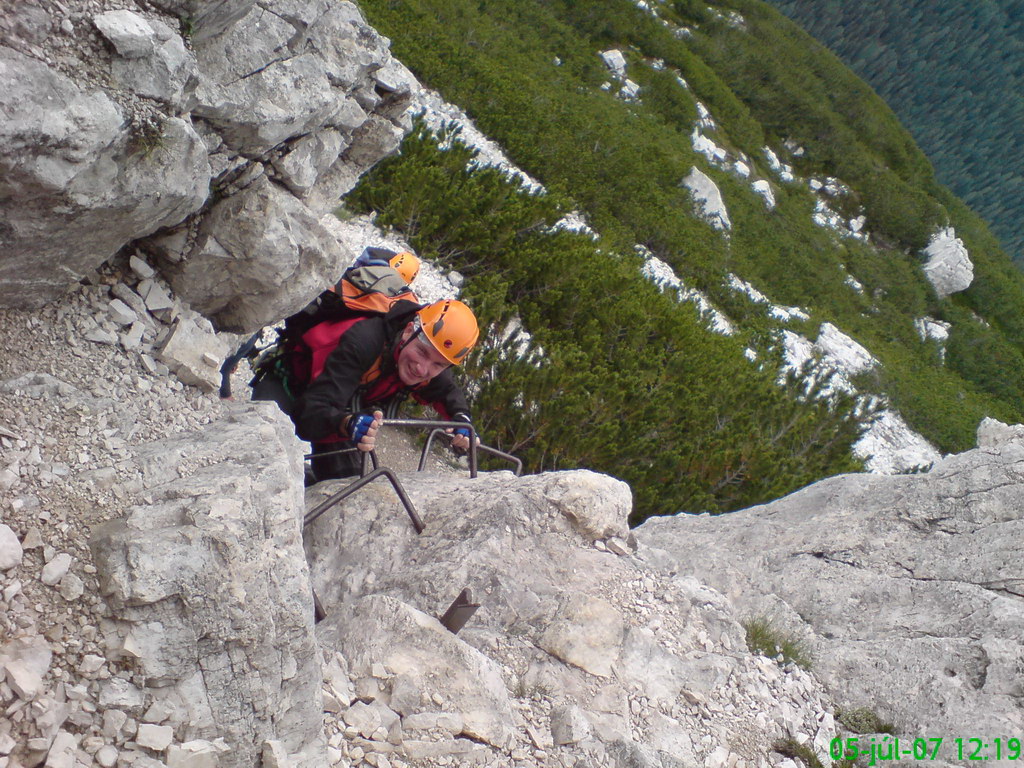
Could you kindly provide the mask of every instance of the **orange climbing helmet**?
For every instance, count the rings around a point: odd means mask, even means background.
[[[419,258],[409,251],[402,251],[393,256],[389,261],[390,266],[398,272],[407,284],[411,284],[415,279],[420,269],[420,262]]]
[[[439,352],[451,363],[457,365],[462,363],[479,338],[479,331],[477,321],[471,309],[463,302],[453,299],[444,299],[422,308],[418,313],[422,333]]]

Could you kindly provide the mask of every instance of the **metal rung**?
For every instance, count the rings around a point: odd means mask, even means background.
[[[516,465],[514,473],[517,477],[522,475],[522,462],[519,458],[492,447],[481,444],[475,447],[477,450],[506,460]],[[425,469],[427,457],[435,437],[440,436],[449,440],[453,439],[453,435],[447,433],[444,428],[435,428],[430,433],[422,451],[420,460],[417,471],[422,471]]]
[[[330,509],[355,492],[382,476],[389,481],[407,512],[417,533],[422,533],[425,527],[412,503],[396,475],[392,470],[386,467],[378,467],[353,482],[327,499],[304,516],[303,526],[309,525]]]
[[[454,634],[458,633],[475,613],[480,606],[479,602],[473,604],[470,589],[465,587],[459,595],[439,620],[444,627]]]

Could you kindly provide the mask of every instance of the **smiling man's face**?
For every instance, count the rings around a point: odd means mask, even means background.
[[[397,370],[400,380],[407,386],[416,386],[432,379],[452,364],[440,353],[422,333],[417,333],[411,324],[405,330],[402,335],[403,345],[397,357]]]

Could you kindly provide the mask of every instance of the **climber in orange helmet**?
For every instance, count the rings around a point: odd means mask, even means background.
[[[355,453],[335,453],[340,448],[355,446],[361,451],[372,451],[385,409],[391,411],[408,396],[433,407],[444,420],[472,422],[466,398],[452,376],[451,368],[463,362],[479,338],[477,319],[467,305],[455,299],[446,299],[425,305],[399,300],[387,314],[357,317],[317,326],[303,337],[310,345],[308,384],[289,411],[299,437],[313,443],[312,469],[316,481],[359,474],[362,459]],[[455,430],[451,447],[457,451],[469,450],[469,428]],[[316,453],[332,453],[318,458]]]

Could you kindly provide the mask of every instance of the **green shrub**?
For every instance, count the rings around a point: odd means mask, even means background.
[[[812,338],[821,322],[832,322],[866,346],[882,365],[861,382],[867,392],[884,393],[914,429],[945,452],[971,447],[979,418],[1024,419],[1019,372],[1024,362],[1024,277],[1013,268],[984,224],[935,181],[931,166],[885,104],[830,53],[768,6],[753,0],[729,0],[714,5],[744,14],[744,30],[716,20],[703,3],[680,0],[660,7],[669,20],[693,27],[693,36],[681,39],[649,14],[621,0],[408,0],[365,0],[362,6],[373,24],[392,38],[395,55],[469,114],[517,163],[551,190],[547,196],[521,195],[495,171],[463,172],[469,152],[459,146],[444,154],[425,136],[413,136],[354,193],[352,204],[411,234],[418,249],[467,274],[467,296],[483,308],[489,323],[520,315],[548,356],[539,370],[491,357],[477,404],[502,442],[524,453],[532,469],[588,465],[631,481],[638,494],[636,522],[650,514],[731,509],[769,499],[829,474],[859,468],[848,452],[859,430],[847,407],[783,403],[801,394],[794,381],[781,394],[773,385],[779,332],[784,326]],[[833,205],[847,216],[865,208],[872,244],[848,240],[811,223],[815,199],[802,183],[782,184],[767,167],[761,150],[767,142],[803,174],[836,175],[853,188]],[[709,339],[691,306],[681,306],[636,276],[635,243],[645,246],[725,311],[740,331],[733,339]],[[953,225],[971,252],[976,277],[971,289],[940,302],[925,279],[917,250],[937,226]],[[693,151],[689,138],[696,99],[710,108],[718,124],[715,143],[746,154],[754,176],[771,181],[778,204],[769,212],[743,179],[714,167]],[[718,183],[734,225],[728,240],[692,214],[693,202],[679,181],[696,165]],[[639,102],[627,104],[599,87],[610,77],[597,53],[613,46],[624,51],[642,91]],[[803,306],[813,320],[784,324],[726,286],[729,272],[750,281],[777,303]],[[919,340],[913,321],[928,314],[956,326],[944,365],[935,344]],[[563,211],[583,210],[601,241],[547,231]],[[757,350],[765,370],[755,370],[741,358],[746,345]],[[782,143],[789,138],[807,148],[802,159],[789,156]],[[644,62],[662,58],[667,69],[659,73]],[[677,85],[672,68],[683,74],[692,91]],[[864,285],[863,294],[847,285],[848,274]],[[524,393],[538,406],[523,410]]]
[[[835,715],[836,720],[847,729],[855,733],[866,734],[884,733],[894,735],[896,734],[895,726],[891,723],[884,721],[871,709],[864,707],[847,709],[837,709]]]
[[[816,755],[811,747],[806,744],[802,744],[792,737],[775,741],[771,747],[774,751],[784,756],[802,761],[807,768],[824,768],[822,762]]]
[[[780,631],[766,618],[760,617],[747,620],[742,623],[746,632],[746,641],[749,650],[753,653],[769,657],[783,663],[792,663],[804,669],[810,669],[812,661],[808,652],[801,641]]]

